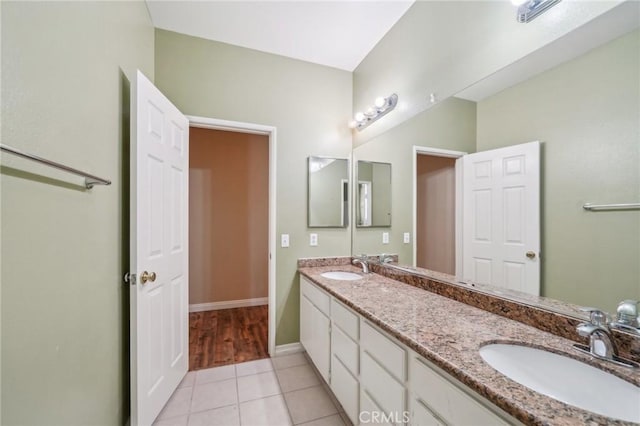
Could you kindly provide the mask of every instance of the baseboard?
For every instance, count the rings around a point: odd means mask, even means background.
[[[236,308],[243,307],[266,305],[268,304],[268,297],[262,297],[264,298],[259,298],[236,300],[216,302],[205,303],[197,304],[193,304],[189,305],[189,312],[197,312],[215,310]]]
[[[305,351],[301,343],[297,342],[297,343],[286,344],[282,345],[277,345],[275,348],[275,352],[273,356],[277,357],[278,356],[288,355]]]

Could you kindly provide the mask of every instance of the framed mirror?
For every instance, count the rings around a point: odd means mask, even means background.
[[[386,163],[363,161],[358,161],[356,174],[357,178],[356,185],[356,227],[391,227],[391,164]]]
[[[308,161],[308,227],[347,227],[349,222],[349,163],[347,159],[332,158],[315,156],[309,156]]]

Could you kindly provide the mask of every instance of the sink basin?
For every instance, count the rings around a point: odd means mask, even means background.
[[[509,378],[535,391],[576,407],[605,416],[621,420],[640,423],[640,388],[615,376],[572,358],[543,350],[525,346],[506,344],[491,344],[481,347],[480,354],[485,362]]]
[[[321,274],[322,277],[335,280],[357,280],[362,278],[362,276],[358,274],[350,272],[338,271],[329,271],[331,272],[326,272]]]

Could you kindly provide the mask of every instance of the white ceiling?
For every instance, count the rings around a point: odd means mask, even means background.
[[[258,1],[235,0],[227,1],[182,1],[146,0],[155,27],[194,36],[281,55],[349,71],[353,71],[378,42],[412,5],[415,0],[348,0],[324,1],[320,0]]]

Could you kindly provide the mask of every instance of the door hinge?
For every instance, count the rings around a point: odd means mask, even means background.
[[[129,284],[132,285],[136,285],[136,274],[127,272],[124,276],[123,278],[124,282]]]

